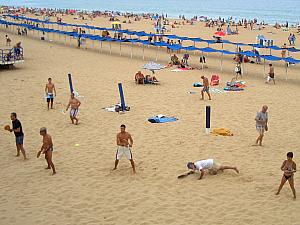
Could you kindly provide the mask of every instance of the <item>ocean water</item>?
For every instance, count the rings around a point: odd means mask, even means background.
[[[141,13],[146,12],[163,14],[168,14],[168,17],[176,18],[180,15],[185,15],[188,19],[195,15],[200,16],[207,16],[211,18],[219,18],[217,17],[227,18],[231,16],[235,19],[240,19],[244,18],[251,19],[256,18],[260,21],[264,21],[274,25],[276,22],[283,23],[287,21],[292,24],[300,23],[300,0],[252,0],[248,1],[244,0],[152,0],[148,1],[136,0],[65,0],[0,0],[0,5],[37,7],[54,8],[61,8],[87,10],[111,10],[115,11]]]

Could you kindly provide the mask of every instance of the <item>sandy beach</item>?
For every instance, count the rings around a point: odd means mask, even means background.
[[[98,42],[92,50],[92,42],[88,41],[86,49],[76,49],[76,40],[72,40],[72,47],[64,45],[64,38],[50,35],[51,41],[40,41],[38,35],[18,36],[15,31],[0,27],[0,45],[5,48],[5,34],[10,35],[13,44],[21,41],[24,48],[25,62],[10,70],[0,70],[0,100],[2,104],[0,110],[0,126],[11,124],[10,113],[17,112],[25,133],[25,147],[29,160],[14,157],[15,151],[14,135],[1,129],[0,174],[0,225],[49,225],[116,224],[120,225],[131,224],[151,225],[156,224],[211,224],[238,225],[283,224],[300,225],[300,200],[293,200],[291,191],[287,182],[279,196],[275,196],[282,174],[280,167],[288,151],[294,151],[294,161],[299,163],[300,127],[297,123],[300,119],[300,88],[299,65],[289,67],[287,81],[283,61],[275,62],[276,85],[266,83],[263,65],[245,64],[243,78],[247,86],[243,92],[212,93],[212,101],[200,101],[200,88],[194,88],[192,83],[201,81],[200,76],[221,75],[221,84],[215,88],[221,89],[234,75],[234,63],[231,56],[224,57],[223,71],[220,71],[220,55],[212,54],[207,56],[207,69],[172,73],[170,68],[155,72],[160,85],[135,85],[134,75],[143,66],[148,61],[156,59],[156,48],[146,48],[146,59],[142,61],[142,47],[133,47],[133,59],[129,58],[131,45],[122,46],[122,56],[119,55],[119,47],[117,43],[112,44],[113,54],[109,55],[109,44],[104,42],[102,54]],[[198,175],[192,175],[180,181],[177,176],[187,171],[186,162],[214,158],[222,163],[238,166],[240,174],[229,171],[214,176],[206,174],[203,180],[198,180]],[[123,157],[117,170],[113,172],[116,148],[116,135],[123,122],[134,139],[133,154],[136,165],[137,175],[132,174],[130,163]],[[290,32],[268,27],[261,31],[252,31],[240,28],[240,35],[224,37],[224,39],[254,44],[257,34],[263,34],[272,39],[280,46],[285,43]],[[52,177],[50,171],[43,170],[46,165],[44,157],[37,159],[36,154],[43,142],[38,129],[46,126],[54,141],[53,159],[58,173]],[[74,88],[84,97],[80,98],[82,104],[78,116],[81,123],[77,126],[72,125],[68,117],[61,112],[66,107],[69,97],[68,73],[72,73]],[[254,117],[264,104],[269,105],[269,128],[262,147],[252,146],[257,136]],[[172,34],[193,37],[211,38],[216,28],[206,28],[203,23],[198,22],[194,25],[185,25],[171,30]],[[210,105],[212,109],[212,128],[229,128],[234,135],[230,137],[205,135],[205,105]],[[131,110],[123,114],[107,112],[101,109],[119,103],[118,82],[123,84],[125,99]],[[53,110],[47,111],[44,90],[48,77],[52,78],[57,90]],[[143,20],[123,25],[123,29],[143,30],[149,32],[153,30],[151,20]],[[150,124],[147,119],[158,114],[177,117],[179,121],[163,124]],[[111,28],[108,18],[97,18],[87,24]],[[166,65],[169,60],[169,54],[161,49],[157,62]],[[199,56],[190,53],[190,64],[200,67]],[[64,16],[63,21],[82,24],[87,21],[74,20],[72,16]],[[299,191],[299,173],[295,173],[295,187]],[[293,58],[300,59],[300,53],[292,53]],[[234,50],[235,46],[226,46],[226,50]],[[279,56],[281,51],[273,51],[272,54]],[[296,41],[296,48],[300,48],[300,44]],[[198,94],[187,94],[193,90]]]

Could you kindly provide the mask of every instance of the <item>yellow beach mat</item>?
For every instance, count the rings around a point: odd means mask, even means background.
[[[233,136],[233,132],[232,134],[231,132],[229,129],[223,128],[215,128],[211,133],[215,135],[229,136]]]

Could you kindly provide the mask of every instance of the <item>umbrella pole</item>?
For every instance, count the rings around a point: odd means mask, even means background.
[[[110,56],[112,54],[111,45],[111,41],[110,44]]]
[[[100,50],[101,54],[103,49],[102,48],[102,41],[100,41]]]
[[[265,68],[265,58],[264,61],[264,71],[263,76],[264,78],[266,73]]]
[[[120,44],[120,57],[122,55],[121,48],[121,41]]]
[[[144,43],[143,46],[143,61],[145,59],[144,54]]]
[[[288,79],[288,63],[286,61],[286,82]]]
[[[223,42],[222,44],[222,50],[221,63],[221,71],[223,71]]]
[[[131,44],[131,60],[133,57],[133,41]]]
[[[202,50],[202,71],[204,68],[204,55]]]
[[[221,71],[223,71],[223,52],[221,55]]]
[[[156,61],[158,61],[158,53],[159,47],[157,45],[156,57]]]

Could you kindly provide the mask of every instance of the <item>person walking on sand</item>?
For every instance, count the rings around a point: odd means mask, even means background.
[[[40,154],[45,154],[45,158],[48,166],[44,169],[52,169],[53,172],[52,175],[56,174],[55,166],[54,165],[52,161],[53,144],[51,136],[48,134],[47,133],[47,129],[44,127],[43,126],[40,130],[40,135],[43,136],[43,144],[40,150],[37,155],[37,158],[39,158]]]
[[[5,35],[6,41],[6,46],[11,46],[11,40],[8,35]]]
[[[21,122],[17,119],[17,114],[14,112],[12,112],[10,118],[11,116],[12,124],[12,129],[9,129],[10,132],[14,132],[15,136],[17,152],[16,157],[20,156],[20,151],[21,151],[25,161],[27,159],[25,150],[23,146],[24,139],[24,135]]]
[[[259,135],[256,141],[255,145],[258,146],[256,145],[262,146],[263,136],[264,138],[264,132],[267,131],[268,131],[268,114],[267,109],[268,111],[268,106],[265,105],[261,108],[263,109],[259,112],[257,114],[255,118],[256,124],[256,130],[258,131]]]
[[[276,194],[278,196],[282,188],[286,182],[287,181],[289,182],[291,189],[293,193],[294,199],[296,199],[296,193],[294,185],[294,174],[296,171],[296,163],[292,160],[293,158],[293,152],[288,152],[287,155],[287,160],[284,161],[281,167],[281,169],[283,172],[283,174],[280,185]]]
[[[134,175],[136,173],[135,166],[132,156],[131,148],[133,144],[133,140],[130,133],[129,133],[125,131],[126,127],[123,123],[120,127],[121,131],[121,132],[118,133],[116,138],[117,146],[118,146],[116,154],[115,166],[113,170],[116,170],[118,165],[119,161],[123,155],[125,155],[127,159],[131,162],[131,164],[133,171]]]
[[[50,78],[48,78],[48,83],[46,84],[45,91],[47,98],[47,107],[49,111],[49,106],[51,101],[51,109],[53,109],[54,93],[56,97],[56,91],[54,83],[52,83],[52,79]]]
[[[270,83],[268,82],[273,81],[273,82],[275,86],[275,77],[274,68],[272,64],[269,64],[269,73],[268,74],[266,83]]]
[[[73,92],[71,95],[71,98],[69,100],[68,107],[67,105],[66,111],[68,111],[69,107],[71,107],[70,112],[70,118],[73,125],[75,120],[75,125],[78,125],[78,121],[79,121],[77,117],[78,111],[81,104],[81,102],[76,98],[75,97]]]
[[[187,164],[187,168],[193,171],[191,172],[193,173],[197,171],[201,174],[200,175],[199,180],[203,179],[203,177],[205,173],[206,169],[211,175],[216,175],[219,171],[224,172],[222,171],[230,169],[236,171],[236,173],[239,173],[239,169],[238,171],[237,167],[227,166],[222,165],[217,162],[213,159],[205,159],[207,160],[202,160],[194,162],[188,162]]]
[[[211,96],[209,92],[209,82],[207,77],[203,76],[201,76],[201,78],[203,81],[203,89],[201,91],[201,100],[204,100],[204,92],[206,92],[209,98],[209,100],[211,100]]]

